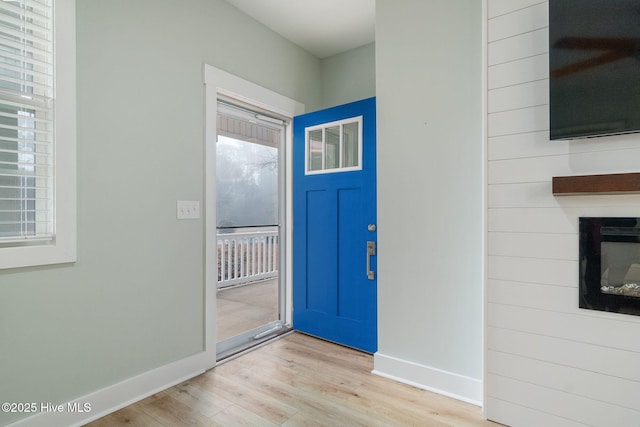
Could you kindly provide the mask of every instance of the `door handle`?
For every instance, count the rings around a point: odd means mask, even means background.
[[[375,256],[376,254],[376,243],[373,241],[367,241],[367,256],[366,260],[367,278],[370,280],[375,280],[375,272],[371,270],[371,256]]]

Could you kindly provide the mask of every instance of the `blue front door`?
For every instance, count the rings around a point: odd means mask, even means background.
[[[376,200],[376,110],[375,97],[295,117],[293,123],[294,140],[293,153],[293,328],[302,332],[372,353],[377,350]]]

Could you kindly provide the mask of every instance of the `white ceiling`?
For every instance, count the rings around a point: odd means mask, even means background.
[[[375,37],[375,0],[225,0],[240,10],[304,49],[321,59],[373,42]]]

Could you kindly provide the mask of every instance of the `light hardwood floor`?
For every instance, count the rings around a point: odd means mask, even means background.
[[[168,389],[89,424],[93,427],[128,426],[350,426],[431,426],[446,427],[499,426],[482,419],[481,408],[371,374],[374,359],[370,355],[297,333],[293,333],[221,365],[199,376]]]

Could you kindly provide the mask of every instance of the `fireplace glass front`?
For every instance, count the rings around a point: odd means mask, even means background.
[[[579,304],[581,308],[630,314],[640,315],[640,218],[634,217],[582,217],[579,221],[579,245],[580,293]]]

